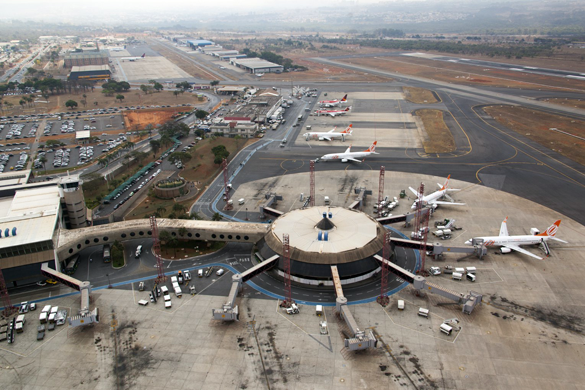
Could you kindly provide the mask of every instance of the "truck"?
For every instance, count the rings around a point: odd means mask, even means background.
[[[324,203],[325,205],[329,205],[330,203],[330,198],[328,196],[324,196]]]
[[[177,285],[174,289],[175,293],[178,298],[181,298],[182,296],[182,292],[181,288]]]
[[[280,123],[276,122],[272,124],[271,129],[273,130],[277,130],[279,124]]]

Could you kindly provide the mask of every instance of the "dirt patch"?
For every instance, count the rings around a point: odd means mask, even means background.
[[[435,94],[431,91],[426,89],[415,87],[403,87],[403,91],[405,95],[406,100],[418,104],[422,104],[437,103],[438,101]]]
[[[497,87],[509,87],[514,88],[558,90],[562,88],[570,89],[585,90],[585,81],[572,80],[556,77],[490,68],[485,70],[477,66],[446,62],[416,57],[393,57],[386,56],[382,57],[353,58],[337,61],[355,65],[365,66],[380,70],[423,77],[434,80],[442,81],[465,85],[487,85]]]
[[[415,115],[419,116],[423,122],[424,128],[430,140],[422,142],[426,153],[449,153],[455,151],[456,149],[455,141],[451,132],[444,121],[443,112],[439,110],[423,109],[415,111]]]
[[[139,110],[127,110],[123,112],[123,117],[126,128],[134,131],[143,130],[149,125],[156,127],[156,125],[161,125],[175,118],[179,112],[186,112],[190,110],[190,107],[169,107],[167,108]]]
[[[572,118],[548,113],[516,106],[499,106],[492,106],[484,107],[483,110],[504,126],[538,143],[543,146],[555,151],[572,160],[580,164],[585,165],[585,156],[582,151],[585,150],[585,140],[576,137],[585,138],[585,121],[576,120]],[[556,129],[560,131],[549,130],[551,129]]]
[[[35,103],[35,107],[22,107],[18,104],[22,96],[4,96],[3,101],[13,104],[12,108],[3,105],[4,111],[4,115],[15,115],[35,113],[78,111],[100,108],[161,105],[172,105],[185,104],[200,105],[205,103],[205,100],[200,102],[196,94],[186,93],[180,94],[175,96],[172,91],[164,91],[146,94],[139,90],[132,90],[121,93],[126,98],[121,102],[115,99],[117,93],[112,96],[105,96],[100,89],[94,89],[94,91],[89,90],[83,93],[54,95],[49,96],[48,103]],[[65,102],[69,100],[73,100],[77,102],[78,106],[76,110],[65,107]],[[84,99],[86,104],[81,103]],[[87,97],[82,97],[84,93]],[[44,98],[39,98],[39,100],[44,100]]]
[[[543,100],[551,103],[556,104],[562,105],[568,107],[573,107],[585,109],[585,99],[577,99],[557,98],[550,98],[552,99],[547,99]]]

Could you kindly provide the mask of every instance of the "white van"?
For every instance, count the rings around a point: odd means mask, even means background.
[[[174,283],[178,284],[178,281],[177,276],[172,276],[171,279],[172,284],[176,284]]]
[[[242,198],[238,200],[239,205],[241,205],[245,203],[245,199],[243,198]]]
[[[463,274],[458,272],[453,272],[452,277],[453,280],[458,280],[459,282],[462,278]]]
[[[319,316],[323,315],[323,306],[321,305],[316,305],[316,315]]]
[[[202,278],[204,273],[203,269],[199,269],[198,272],[198,277],[201,278]]]
[[[467,274],[468,273],[470,273],[475,274],[477,270],[476,267],[466,267]]]
[[[466,279],[472,282],[475,282],[476,278],[476,276],[475,275],[471,273],[467,273],[466,275]]]
[[[454,272],[462,274],[466,273],[465,272],[465,268],[455,268]]]
[[[440,325],[440,331],[448,335],[451,335],[453,328],[450,326],[444,323]]]
[[[39,320],[41,324],[43,324],[47,322],[48,318],[48,312],[41,312],[40,317],[39,315]]]
[[[429,310],[421,307],[420,309],[419,307],[418,315],[424,317],[428,317],[429,313]]]
[[[142,249],[142,245],[139,245],[136,250],[135,256],[136,258],[140,257]]]
[[[167,287],[168,286],[161,286],[161,288],[160,288],[163,295],[163,296],[167,296],[169,295],[169,291]]]
[[[398,310],[404,310],[405,306],[404,300],[398,300],[397,302],[397,306]]]
[[[149,301],[147,300],[140,300],[139,299],[138,304],[144,306],[148,305]]]
[[[178,298],[181,298],[182,296],[182,291],[179,286],[175,287],[175,293]]]

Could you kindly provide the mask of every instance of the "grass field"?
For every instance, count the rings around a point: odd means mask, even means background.
[[[434,94],[430,91],[422,88],[414,87],[403,87],[403,91],[405,95],[405,99],[413,103],[422,104],[437,103],[438,101]]]
[[[581,139],[571,136],[571,134],[585,139],[585,122],[571,118],[516,106],[502,106],[498,105],[486,107],[483,110],[491,116],[501,124],[530,139],[545,147],[557,152],[568,158],[585,166],[585,141]],[[553,128],[566,132],[562,133],[550,129]]]
[[[585,99],[577,99],[557,98],[553,98],[549,99],[543,100],[548,102],[565,106],[585,109]]]
[[[454,139],[451,132],[444,122],[443,112],[439,110],[423,109],[415,111],[415,114],[420,117],[424,125],[425,130],[429,138],[429,141],[423,141],[423,146],[426,153],[449,153],[455,151],[456,147]]]

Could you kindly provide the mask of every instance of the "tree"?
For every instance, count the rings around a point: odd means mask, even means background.
[[[148,94],[148,92],[149,86],[142,84],[140,87],[140,89],[145,93],[143,94]]]
[[[184,227],[182,227],[178,229],[178,232],[179,236],[184,237],[188,232],[186,228]]]
[[[181,92],[177,90],[176,90],[174,92],[173,90],[173,94],[176,95],[174,96],[178,98],[178,96]]]
[[[159,239],[163,242],[167,243],[172,239],[172,235],[167,231],[165,230],[163,230],[159,232]]]
[[[220,82],[219,80],[214,80],[210,82],[210,85],[213,86],[217,86]]]
[[[120,100],[121,103],[124,99],[125,98],[124,95],[120,94],[116,95],[116,100]]]
[[[125,81],[121,81],[123,82],[119,82],[118,84],[124,92],[130,90],[131,87],[129,83]]]
[[[158,140],[151,140],[150,143],[152,149],[154,154],[156,155],[156,153],[160,150],[161,146],[161,142]]]
[[[175,203],[172,208],[174,212],[180,213],[184,213],[186,211],[186,207],[183,205],[179,203]]]
[[[185,163],[189,161],[192,157],[190,153],[184,152],[173,152],[168,156],[168,160],[173,164],[177,161],[182,161],[180,162]]]
[[[165,207],[161,206],[157,208],[156,212],[161,216],[167,211]],[[163,232],[162,232],[158,235],[161,236]],[[161,239],[162,241],[162,237],[158,237]],[[169,233],[167,232],[166,232],[167,234]]]
[[[221,221],[223,219],[222,215],[218,212],[215,212],[212,217],[212,221]]]
[[[65,106],[69,108],[77,108],[78,104],[76,101],[72,100],[68,100],[67,102],[66,100]]]
[[[39,157],[39,161],[43,166],[44,171],[46,172],[46,169],[45,164],[47,161],[46,157],[43,155]]]
[[[194,220],[200,220],[202,219],[200,215],[196,212],[192,212],[190,215],[190,218]]]
[[[184,81],[176,84],[176,88],[186,90],[191,88],[191,85],[186,81]]]
[[[164,89],[163,85],[157,82],[155,82],[153,87],[156,91],[160,91]]]
[[[198,109],[197,111],[196,109],[195,115],[197,119],[202,120],[208,116],[210,114],[206,111]]]

